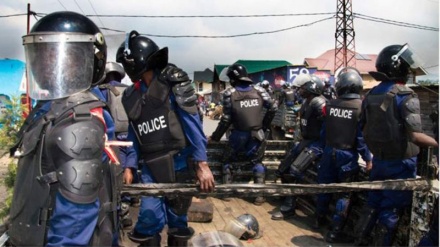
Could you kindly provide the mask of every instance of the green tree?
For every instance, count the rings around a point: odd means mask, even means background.
[[[1,156],[9,155],[9,150],[17,141],[17,134],[24,121],[23,113],[27,111],[26,107],[21,104],[21,100],[19,96],[12,96],[11,99],[6,102],[6,106],[2,111],[0,119],[1,128],[0,129],[0,140]],[[10,159],[8,165],[8,169],[6,174],[1,183],[5,185],[7,189],[7,196],[5,200],[3,205],[0,204],[0,219],[4,219],[8,215],[12,200],[13,188],[15,180],[17,166],[16,159]]]

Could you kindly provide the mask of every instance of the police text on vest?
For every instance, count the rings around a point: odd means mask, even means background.
[[[159,116],[161,117],[154,118],[148,121],[138,124],[138,127],[140,135],[145,134],[147,134],[167,127],[164,116]]]
[[[330,110],[330,116],[332,116],[340,118],[352,119],[353,110],[340,109],[332,108]]]
[[[257,106],[259,105],[258,99],[254,99],[250,100],[245,100],[240,102],[240,108],[246,107],[245,108]]]

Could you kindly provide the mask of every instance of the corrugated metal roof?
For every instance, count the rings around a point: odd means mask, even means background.
[[[317,67],[320,69],[326,69],[330,70],[332,74],[334,73],[333,68],[334,70],[335,53],[335,49],[332,49],[325,52],[316,58],[305,58],[305,62],[308,66],[313,67]],[[377,54],[362,54],[356,53],[355,60],[356,58],[356,68],[363,74],[368,74],[369,71],[376,71],[375,64],[377,58]]]
[[[234,63],[239,63],[245,66],[249,74],[278,68],[286,66],[291,66],[293,65],[289,62],[284,60],[239,60]]]
[[[195,71],[194,74],[194,81],[202,82],[206,82],[209,83],[213,81],[213,71],[208,68],[207,68],[203,71]]]

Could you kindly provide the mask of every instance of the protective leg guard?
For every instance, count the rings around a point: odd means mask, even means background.
[[[184,246],[186,247],[188,244],[188,240],[194,235],[194,231],[193,228],[189,227],[187,228],[170,228],[168,231],[168,245],[169,247],[174,246]]]
[[[134,230],[128,233],[128,238],[132,241],[136,243],[139,243],[138,247],[151,247],[155,246],[160,247],[161,237],[159,234],[156,234],[152,236],[144,235],[138,233]]]
[[[355,240],[355,246],[367,246],[369,243],[370,232],[375,224],[377,219],[377,210],[368,206],[364,206],[362,209],[360,214],[361,216],[358,221],[354,228]]]
[[[290,196],[286,196],[283,203],[280,207],[280,210],[271,215],[271,219],[274,220],[281,220],[293,217],[295,215],[296,197]]]
[[[265,173],[254,173],[254,184],[264,184],[265,182]],[[263,204],[266,200],[263,196],[259,196],[255,198],[254,203],[254,204],[259,206],[259,205]]]

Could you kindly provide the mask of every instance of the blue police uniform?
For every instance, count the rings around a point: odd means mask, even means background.
[[[380,190],[368,191],[367,207],[364,215],[370,215],[369,221],[364,224],[358,224],[363,228],[357,231],[367,235],[376,223],[380,229],[381,236],[377,236],[382,245],[391,245],[400,215],[402,209],[411,205],[412,199],[412,191]],[[392,179],[407,179],[416,177],[417,159],[417,154],[406,158],[387,158],[383,152],[385,158],[381,158],[382,153],[376,155],[373,148],[378,148],[371,146],[370,149],[374,156],[372,160],[373,166],[369,178],[370,181],[376,181]],[[412,97],[412,93],[398,93],[392,98],[395,102],[399,124],[403,125],[405,121],[402,116],[404,114],[403,109],[403,102]],[[392,81],[383,81],[369,92],[369,95],[383,95],[388,93],[395,87],[400,85]],[[366,101],[363,101],[363,109],[365,109]],[[364,128],[364,135],[365,139],[368,143],[365,131]],[[361,124],[365,124],[365,121],[361,121]],[[399,155],[403,156],[404,151]],[[387,150],[391,150],[390,146]],[[363,128],[366,126],[360,126]]]
[[[169,228],[188,228],[187,213],[178,215],[169,205],[167,198],[149,197],[142,197],[141,202],[138,220],[134,228],[135,233],[147,236],[153,236],[161,232],[165,225],[167,224]],[[190,156],[195,161],[207,161],[206,147],[207,141],[206,136],[204,135],[202,126],[198,113],[191,114],[177,106],[176,111],[181,123],[182,128],[189,145],[174,155],[174,168],[176,172],[188,170],[187,160]],[[139,162],[142,174],[140,180],[144,184],[156,183],[149,168]],[[130,125],[128,135],[128,139],[133,141],[133,146],[138,156],[141,156],[140,146],[134,130]],[[175,107],[176,100],[174,94],[170,93],[169,99]],[[148,88],[142,81],[140,89],[143,93],[147,92]]]

